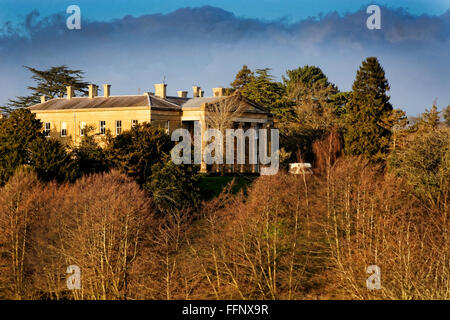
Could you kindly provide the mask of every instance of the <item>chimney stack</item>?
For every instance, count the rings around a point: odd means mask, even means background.
[[[166,97],[166,90],[167,84],[163,83],[159,84],[154,84],[155,90],[155,96],[165,99]]]
[[[200,89],[199,92],[199,97],[203,97],[204,95],[204,91]]]
[[[107,84],[105,84],[103,85],[104,97],[106,97],[106,98],[110,96],[110,89],[111,85]]]
[[[224,88],[220,87],[216,88],[213,88],[213,96],[216,97],[221,97],[225,95],[225,92]]]
[[[195,98],[200,96],[200,94],[201,88],[198,86],[194,86],[192,87],[193,91],[193,97]]]
[[[72,86],[68,86],[66,87],[67,91],[67,99],[72,99],[73,96],[74,98],[74,91]]]
[[[177,91],[178,95],[178,97],[186,98],[188,93],[187,91]]]
[[[40,98],[41,103],[42,103],[46,102],[46,96],[44,95],[43,94]]]
[[[89,92],[89,98],[93,98],[97,96],[98,92],[98,87],[94,84],[90,84],[89,86],[88,84]]]

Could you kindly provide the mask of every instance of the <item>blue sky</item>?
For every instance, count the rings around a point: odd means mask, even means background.
[[[410,13],[418,15],[423,14],[438,15],[442,14],[449,8],[450,0],[392,0],[372,1],[350,0],[214,0],[210,1],[200,0],[183,1],[179,0],[0,0],[1,7],[0,14],[0,23],[8,20],[15,21],[20,15],[24,16],[33,9],[38,9],[43,16],[63,11],[71,4],[79,5],[87,19],[104,20],[115,18],[121,18],[126,15],[139,16],[143,14],[160,13],[167,13],[183,7],[199,7],[208,5],[224,9],[242,17],[266,19],[270,20],[284,18],[291,20],[303,19],[312,16],[317,16],[321,13],[325,14],[334,11],[342,13],[354,12],[370,4],[376,4],[396,8],[406,8]]]
[[[450,104],[450,0],[376,1],[378,5],[389,4],[382,8],[382,30],[368,30],[366,26],[366,1],[292,0],[245,0],[187,1],[165,0],[155,1],[75,0],[0,0],[0,106],[16,96],[28,94],[27,86],[32,84],[29,73],[22,67],[26,65],[41,69],[63,64],[83,70],[87,81],[98,84],[108,83],[112,85],[112,94],[135,94],[154,90],[153,84],[166,79],[169,94],[176,94],[177,90],[191,90],[191,85],[200,85],[209,96],[213,87],[228,86],[244,63],[253,69],[270,67],[273,75],[280,80],[287,70],[306,65],[317,65],[343,91],[350,90],[358,68],[363,60],[370,56],[378,57],[385,70],[392,89],[389,93],[394,107],[406,110],[409,115],[416,115],[431,107],[435,98],[440,109]],[[66,24],[67,15],[64,10],[73,3],[82,7],[82,30],[67,30]]]

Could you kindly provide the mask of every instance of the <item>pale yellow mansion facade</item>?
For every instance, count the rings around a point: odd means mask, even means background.
[[[45,136],[57,138],[74,145],[79,145],[87,126],[94,128],[94,133],[100,137],[108,132],[114,136],[119,135],[126,130],[130,130],[133,126],[146,122],[165,129],[169,134],[174,130],[182,127],[191,130],[197,121],[203,131],[206,127],[208,106],[229,99],[239,100],[239,104],[243,107],[239,114],[235,114],[232,122],[235,127],[248,128],[270,128],[273,124],[273,117],[267,109],[238,95],[230,96],[224,96],[224,88],[214,88],[212,97],[204,97],[204,92],[199,86],[193,86],[192,97],[188,97],[188,91],[178,91],[178,96],[168,96],[166,92],[167,84],[155,84],[155,93],[147,92],[141,95],[132,95],[114,96],[110,94],[111,86],[105,83],[102,96],[97,95],[97,87],[89,84],[89,96],[75,97],[72,87],[67,87],[66,97],[47,100],[43,96],[40,103],[28,108],[42,122]]]

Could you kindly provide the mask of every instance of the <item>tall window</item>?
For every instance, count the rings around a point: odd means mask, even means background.
[[[116,135],[120,135],[122,131],[122,121],[120,120],[116,120]]]
[[[50,122],[45,122],[44,127],[44,136],[46,137],[50,137]]]
[[[80,136],[84,136],[86,133],[86,123],[84,122],[80,122]]]
[[[138,124],[138,120],[132,120],[132,128],[135,128]]]
[[[170,126],[170,121],[166,121],[165,126],[165,131],[168,135],[169,134]]]
[[[61,137],[66,137],[67,135],[67,123],[65,122],[61,122]]]
[[[101,135],[105,135],[106,131],[106,121],[100,121],[100,133]]]

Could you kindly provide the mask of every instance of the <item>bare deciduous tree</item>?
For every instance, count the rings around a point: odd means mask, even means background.
[[[35,291],[33,287],[30,275],[32,269],[32,265],[30,261],[30,255],[32,240],[31,233],[34,226],[35,218],[34,202],[35,198],[34,194],[39,189],[39,185],[36,175],[30,173],[23,169],[16,173],[4,187],[0,190],[0,296],[4,298],[17,299],[25,299],[34,298]]]
[[[209,128],[213,128],[219,130],[223,135],[225,132],[225,130],[233,127],[233,123],[244,113],[245,109],[245,103],[241,99],[239,95],[234,95],[230,96],[222,97],[219,101],[212,103],[207,104],[206,122]]]
[[[225,130],[233,128],[234,124],[242,115],[245,111],[246,105],[242,100],[239,94],[233,94],[235,95],[220,98],[220,100],[213,103],[207,104],[206,109],[206,123],[209,128],[215,129],[219,131],[222,135],[225,140]],[[223,154],[225,154],[225,144],[222,145],[223,150]],[[219,171],[220,169],[218,164],[215,169]],[[220,148],[219,144],[216,148]]]

